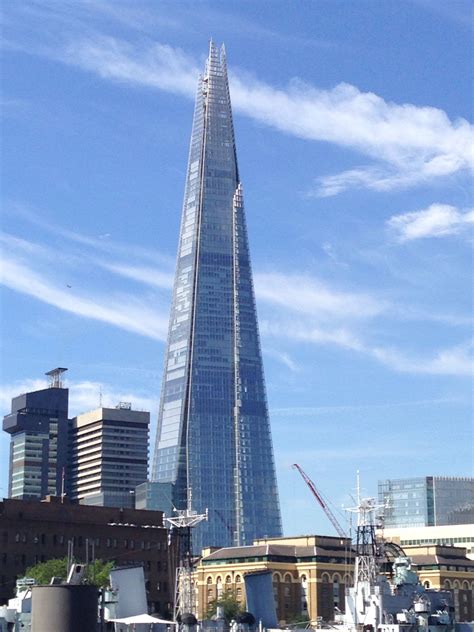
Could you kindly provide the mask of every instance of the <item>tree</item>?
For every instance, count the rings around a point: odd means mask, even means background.
[[[49,584],[52,577],[60,577],[65,580],[67,578],[68,570],[67,564],[68,560],[66,556],[65,558],[53,559],[40,563],[28,568],[25,573],[25,576],[33,578],[40,584]],[[85,583],[97,586],[98,588],[107,586],[109,583],[109,574],[114,565],[113,561],[105,562],[96,558],[93,564],[89,564],[85,576]]]
[[[217,598],[212,600],[209,602],[205,617],[209,619],[216,615],[218,606],[222,606],[224,610],[224,617],[229,622],[244,611],[244,605],[238,601],[235,591],[227,590]]]

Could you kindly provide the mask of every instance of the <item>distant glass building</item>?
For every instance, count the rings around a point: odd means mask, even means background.
[[[62,386],[61,376],[67,369],[59,368],[47,373],[51,380],[50,388],[22,394],[12,399],[11,412],[3,418],[3,430],[11,435],[9,467],[9,497],[22,500],[42,499],[48,495],[61,495],[63,487],[68,447],[68,406],[69,390]]]
[[[386,504],[384,524],[385,528],[406,527],[414,527],[463,524],[469,524],[474,523],[474,478],[464,477],[439,477],[429,476],[423,477],[379,481],[378,490],[379,502]]]
[[[209,520],[194,530],[194,546],[248,544],[257,538],[281,535],[280,514],[247,237],[241,184],[238,169],[224,48],[219,50],[212,42],[205,70],[198,84],[183,208],[180,240],[164,370],[152,481],[173,484],[173,506],[185,509],[192,493],[192,507],[200,512],[209,509]]]

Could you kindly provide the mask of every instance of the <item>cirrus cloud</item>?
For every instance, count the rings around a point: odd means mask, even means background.
[[[431,237],[442,237],[448,235],[457,234],[474,226],[474,210],[460,210],[453,206],[445,204],[432,204],[428,208],[391,217],[387,223],[388,227],[394,232],[398,240],[402,242]]]

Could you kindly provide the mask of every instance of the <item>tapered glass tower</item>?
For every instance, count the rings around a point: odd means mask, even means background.
[[[249,544],[257,537],[281,535],[281,522],[248,246],[241,184],[238,171],[225,53],[212,43],[204,74],[199,78],[182,216],[180,240],[163,379],[152,477],[154,481],[169,484],[169,493],[175,508],[187,508],[192,495],[192,507],[199,512],[209,509],[209,519],[195,529],[193,539],[196,550],[207,545],[226,546],[236,544]]]

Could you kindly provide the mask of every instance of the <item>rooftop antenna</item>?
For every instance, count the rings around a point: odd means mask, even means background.
[[[45,374],[49,379],[49,388],[63,388],[62,374],[68,370],[67,368],[58,367],[45,373]]]

